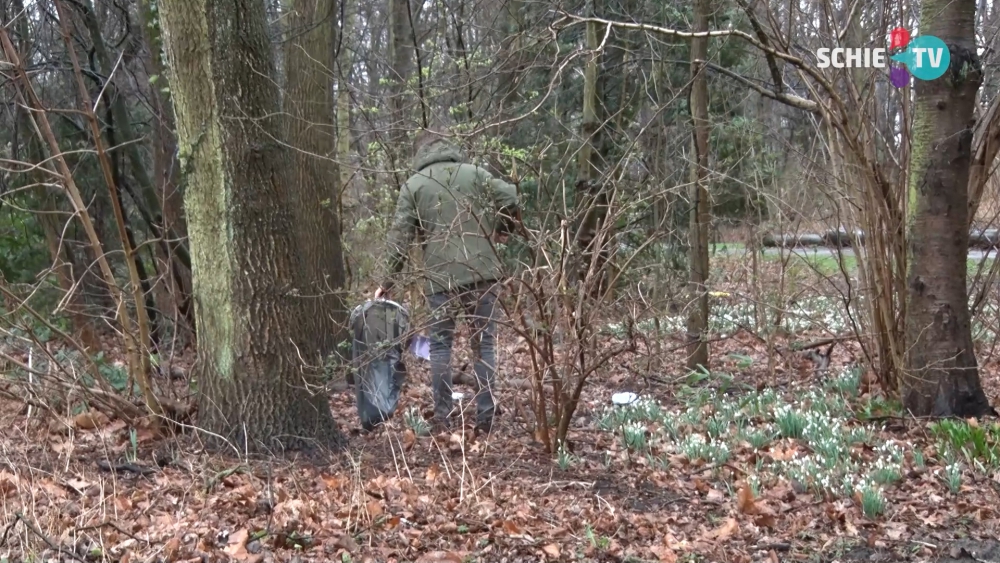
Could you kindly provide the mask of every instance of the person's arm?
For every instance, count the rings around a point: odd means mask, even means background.
[[[488,181],[498,213],[495,230],[500,235],[505,238],[507,234],[518,231],[517,227],[521,219],[519,202],[515,186],[498,178],[494,178],[487,173]]]
[[[407,260],[410,246],[413,242],[418,224],[415,199],[409,185],[405,184],[400,188],[393,220],[388,233],[387,251],[388,275],[376,293],[377,298],[391,290],[395,282],[395,277],[403,268]]]

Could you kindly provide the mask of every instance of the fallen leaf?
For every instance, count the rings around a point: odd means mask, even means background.
[[[788,461],[793,459],[796,454],[796,450],[794,446],[786,449],[778,447],[772,447],[770,450],[770,455],[774,460],[781,461]]]
[[[173,537],[164,544],[163,558],[167,561],[173,561],[177,559],[178,554],[181,542],[179,538]]]
[[[715,489],[710,489],[706,496],[706,501],[715,504],[723,504],[725,501],[725,495],[721,492]]]
[[[384,512],[380,503],[376,500],[372,500],[367,503],[367,509],[369,514],[372,518],[376,518],[382,515]]]
[[[738,522],[733,518],[729,518],[726,522],[716,529],[707,533],[704,537],[705,540],[714,540],[718,542],[724,541],[730,538],[739,528]]]
[[[429,482],[433,482],[439,476],[440,470],[437,464],[432,464],[427,470],[425,476],[425,480]]]
[[[76,478],[66,479],[65,484],[72,489],[81,494],[85,494],[88,489],[92,486],[92,484],[82,479]]]
[[[249,559],[250,555],[246,548],[246,544],[249,537],[249,532],[245,528],[230,535],[228,539],[227,545],[224,549],[225,553],[240,561],[245,561]]]
[[[774,515],[768,514],[764,514],[757,517],[754,521],[755,525],[759,527],[773,529],[776,527],[776,519]]]
[[[560,550],[557,544],[548,544],[542,548],[546,555],[553,559],[558,559],[560,555]]]
[[[75,416],[73,420],[73,425],[77,428],[83,430],[92,430],[104,426],[109,422],[109,418],[105,414],[98,411],[88,411]]]
[[[345,482],[345,479],[337,476],[331,475],[323,475],[321,478],[324,485],[328,488],[333,490],[337,490],[341,488]]]
[[[886,535],[890,540],[897,541],[901,540],[906,531],[910,528],[905,524],[901,523],[885,523],[885,529]]]
[[[523,534],[520,528],[514,523],[510,521],[504,520],[502,526],[504,532],[511,536],[519,536]]]
[[[737,497],[738,502],[737,503],[739,511],[749,515],[756,514],[757,510],[753,493],[748,487],[745,486],[739,489]]]
[[[348,534],[343,534],[334,543],[335,547],[345,550],[352,554],[359,552],[359,547],[353,537]]]
[[[52,450],[57,453],[67,455],[71,454],[75,448],[75,442],[68,440],[65,441],[57,442],[51,444]]]
[[[13,494],[18,489],[14,481],[14,476],[5,471],[0,473],[0,499],[1,499]]]
[[[159,433],[157,430],[150,428],[141,428],[136,433],[136,444],[142,444],[154,441],[159,437]]]
[[[658,559],[662,563],[676,563],[678,559],[676,552],[669,547],[660,545],[650,547],[650,550]]]
[[[416,441],[416,436],[415,432],[411,429],[407,429],[404,433],[402,442],[405,450],[408,450],[412,448]]]
[[[69,434],[69,432],[72,428],[72,420],[68,423],[64,420],[60,418],[54,418],[49,421],[48,430],[51,434],[64,435]]]
[[[454,552],[435,551],[423,554],[415,563],[463,563],[463,556]]]
[[[126,422],[120,419],[116,419],[116,420],[106,425],[101,428],[101,433],[106,436],[112,436],[119,433],[122,438],[122,443],[130,440],[129,434],[123,431],[128,427]]]

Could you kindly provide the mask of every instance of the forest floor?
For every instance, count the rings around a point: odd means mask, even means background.
[[[336,417],[350,437],[349,448],[326,465],[286,458],[261,460],[205,453],[194,434],[166,437],[88,412],[57,420],[11,403],[0,403],[0,562],[39,561],[211,561],[460,562],[572,561],[695,562],[1000,561],[1000,428],[991,421],[930,421],[907,418],[896,403],[883,397],[861,365],[862,351],[856,341],[839,341],[826,371],[789,345],[843,334],[846,326],[823,291],[799,294],[788,312],[789,329],[774,342],[787,350],[771,357],[760,336],[747,328],[748,309],[733,292],[716,296],[711,370],[695,374],[682,369],[681,352],[621,355],[586,389],[569,434],[571,448],[549,456],[528,429],[528,391],[514,383],[526,376],[527,357],[509,334],[502,337],[499,399],[505,410],[491,436],[474,438],[470,427],[457,428],[451,435],[424,435],[421,415],[432,407],[426,362],[408,356],[411,373],[395,418],[370,435],[359,432],[352,389],[334,390],[330,399]],[[1000,366],[989,350],[980,350],[984,383],[990,398],[1000,397]],[[739,273],[729,269],[714,289],[747,287]],[[641,399],[628,407],[612,406],[612,393],[633,391]],[[679,347],[678,337],[666,335],[659,340],[666,350]],[[619,327],[608,325],[608,339],[615,339]],[[458,385],[468,398],[474,389]]]

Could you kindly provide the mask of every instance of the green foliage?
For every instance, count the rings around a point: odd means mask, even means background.
[[[710,142],[715,158],[715,168],[724,173],[721,180],[713,187],[715,204],[713,212],[718,216],[756,219],[759,213],[766,211],[763,190],[771,186],[778,174],[779,155],[768,148],[761,122],[737,115],[726,121],[717,121],[711,131]]]
[[[946,466],[943,478],[950,491],[954,494],[960,492],[962,481],[962,464],[956,461],[951,463]]]
[[[576,459],[568,450],[564,442],[560,442],[557,452],[557,463],[560,469],[566,471],[573,464],[575,463]]]
[[[887,398],[880,395],[867,397],[861,404],[861,410],[857,417],[863,420],[869,420],[875,418],[886,416],[900,416],[903,412],[902,405],[898,400]]]
[[[941,447],[952,455],[961,455],[971,462],[978,460],[995,467],[1000,465],[1000,424],[993,423],[988,426],[971,425],[966,421],[949,419],[933,423],[930,427],[931,433],[938,441]]]
[[[424,418],[420,415],[419,411],[416,407],[412,407],[405,412],[404,417],[405,424],[418,436],[425,436],[430,434],[430,426]]]
[[[731,458],[749,443],[755,451],[770,450],[770,455],[755,454],[756,468],[743,467],[755,496],[759,496],[762,488],[778,479],[783,479],[820,497],[832,495],[857,500],[859,509],[872,520],[886,513],[888,506],[884,490],[903,481],[906,475],[907,453],[914,450],[913,465],[924,464],[911,445],[884,438],[875,426],[858,424],[850,390],[859,376],[855,369],[847,368],[823,381],[823,387],[796,393],[792,399],[779,396],[774,390],[749,390],[740,396],[727,396],[711,392],[716,376],[708,372],[694,372],[688,392],[675,395],[682,403],[677,411],[645,398],[629,406],[607,411],[598,424],[603,430],[618,433],[624,446],[644,452],[653,467],[669,468],[678,453],[693,463],[714,466],[725,463],[742,463]],[[609,466],[614,461],[606,457],[605,464]],[[708,393],[694,392],[700,387]],[[842,388],[846,393],[830,392]]]
[[[800,412],[788,406],[784,406],[775,411],[775,419],[782,436],[786,438],[799,438],[803,435],[807,421],[806,417]]]
[[[16,284],[33,282],[39,273],[46,269],[50,262],[43,230],[35,215],[23,210],[27,206],[31,206],[31,198],[23,197],[13,197],[7,200],[0,199],[0,277],[9,283]]]
[[[116,391],[125,392],[128,386],[129,376],[126,365],[109,362],[103,351],[98,353],[91,359],[97,367],[101,377]],[[71,363],[79,364],[83,363],[78,352],[61,350],[55,354],[56,361],[63,365],[67,365]],[[95,387],[97,383],[89,373],[83,376],[83,383],[89,387]],[[133,383],[132,393],[139,394],[140,390],[137,383]],[[78,370],[83,374],[84,370],[82,366]]]
[[[870,519],[875,519],[886,511],[886,502],[881,489],[866,486],[860,490],[861,501],[863,514]]]

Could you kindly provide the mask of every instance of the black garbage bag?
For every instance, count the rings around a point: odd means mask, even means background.
[[[404,340],[409,327],[408,311],[401,305],[388,299],[368,300],[353,310],[350,321],[353,335],[352,357],[358,413],[363,428],[369,431],[392,416],[396,408],[406,373],[403,355],[406,344]]]

